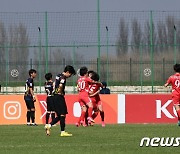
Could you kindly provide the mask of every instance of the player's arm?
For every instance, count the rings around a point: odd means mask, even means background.
[[[29,89],[30,93],[33,98],[33,101],[37,101],[36,100],[33,89],[30,87]]]
[[[164,85],[166,88],[171,82],[171,77],[169,77],[169,78],[165,84]]]
[[[167,83],[163,85],[166,87],[170,84],[169,83]]]
[[[92,97],[98,94],[99,94],[100,90],[99,90],[94,93],[90,93],[90,95],[88,96]]]
[[[59,90],[58,90],[60,94],[64,95],[63,94],[63,84],[61,82],[59,85]]]

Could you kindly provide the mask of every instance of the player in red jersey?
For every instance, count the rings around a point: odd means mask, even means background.
[[[101,86],[102,88],[102,84],[100,83],[92,83],[91,87],[90,88],[89,95],[91,99],[93,106],[94,114],[93,112],[92,118],[95,119],[97,117],[98,113],[99,111],[100,113],[100,114],[102,122],[102,127],[105,127],[104,118],[104,112],[102,102],[99,95],[100,89]],[[97,82],[99,81],[99,75],[95,72],[93,72],[91,78],[93,80]]]
[[[175,74],[170,76],[167,81],[165,85],[163,86],[167,87],[170,83],[172,87],[172,100],[176,111],[178,116],[178,126],[180,126],[180,64],[175,64],[174,67],[174,71],[176,72]]]
[[[78,86],[77,84],[78,88],[79,96],[78,100],[80,104],[82,111],[81,115],[78,122],[77,121],[76,126],[79,126],[80,124],[84,124],[84,121],[87,109],[88,107],[88,117],[87,119],[89,123],[93,122],[94,124],[94,121],[92,117],[93,106],[92,103],[91,99],[89,97],[89,88],[93,81],[88,77],[88,71],[87,67],[81,67],[80,70],[80,78],[78,80]]]

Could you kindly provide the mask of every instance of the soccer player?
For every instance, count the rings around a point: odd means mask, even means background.
[[[61,134],[59,135],[64,137],[67,136],[71,136],[73,135],[65,131],[65,122],[66,114],[68,114],[67,109],[65,98],[64,99],[65,91],[66,79],[76,74],[75,70],[74,70],[73,66],[67,65],[64,69],[63,73],[61,73],[56,76],[55,85],[55,89],[53,99],[55,110],[57,116],[50,124],[46,124],[45,127],[46,131],[46,135],[50,135],[50,131],[51,127],[59,121],[60,121]]]
[[[170,83],[172,87],[172,100],[176,111],[178,116],[178,126],[180,126],[180,64],[175,64],[174,67],[175,74],[170,76],[164,86],[167,87]]]
[[[26,103],[27,111],[27,126],[37,126],[37,124],[35,122],[35,108],[34,104],[36,100],[34,93],[34,84],[33,80],[36,76],[37,75],[36,70],[32,69],[30,69],[29,72],[29,77],[26,81],[25,88],[25,92],[24,99]],[[31,121],[33,123],[30,123],[30,119]]]
[[[53,95],[54,85],[52,79],[52,75],[51,73],[47,73],[46,75],[45,73],[45,77],[46,81],[44,87],[45,85],[45,90],[47,94],[46,103],[47,103],[47,107],[46,120],[46,124],[48,124],[49,118],[51,114],[52,121],[54,120],[55,116],[54,106],[53,101]]]
[[[90,88],[89,95],[91,99],[93,106],[94,113],[93,113],[92,117],[94,120],[97,116],[99,111],[100,111],[100,114],[102,122],[102,127],[105,127],[104,118],[104,112],[102,102],[99,95],[100,89],[101,86],[102,88],[102,84],[100,83],[93,83]],[[97,82],[99,81],[99,75],[95,72],[93,72],[91,78],[93,80]]]
[[[86,115],[87,108],[88,106],[88,119],[87,117],[88,123],[89,123],[93,122],[94,124],[94,121],[92,117],[93,106],[90,98],[89,97],[89,88],[92,83],[92,81],[88,76],[88,71],[87,67],[81,67],[80,70],[80,78],[78,80],[78,88],[79,96],[78,100],[80,104],[82,112],[81,111],[81,115],[77,123],[76,124],[77,128],[81,123],[83,125],[84,124],[84,120]]]

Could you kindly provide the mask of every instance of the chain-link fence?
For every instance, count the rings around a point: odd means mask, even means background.
[[[0,83],[1,87],[5,87],[5,92],[10,87],[16,87],[23,86],[28,76],[28,70],[33,67],[39,73],[35,80],[36,86],[43,86],[45,80],[44,74],[51,71],[54,77],[58,73],[63,71],[65,65],[73,65],[77,69],[82,66],[86,66],[90,69],[97,71],[100,75],[101,81],[107,81],[108,86],[151,86],[151,92],[154,92],[154,86],[159,85],[163,85],[166,80],[173,72],[173,64],[178,63],[180,58],[179,54],[180,50],[180,12],[176,11],[119,11],[109,12],[96,11],[92,12],[44,12],[38,13],[0,13]],[[75,86],[77,77],[74,77],[68,80],[68,85]]]

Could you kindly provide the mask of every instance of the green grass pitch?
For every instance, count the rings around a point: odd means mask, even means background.
[[[59,137],[59,125],[55,127],[52,127],[51,136],[46,136],[45,134],[44,125],[40,125],[36,127],[29,126],[23,125],[0,125],[0,153],[4,154],[8,153],[15,154],[25,153],[26,154],[30,153],[45,154],[70,154],[82,154],[86,153],[99,154],[104,153],[110,154],[145,153],[160,153],[158,154],[167,153],[179,153],[179,147],[141,147],[139,146],[141,138],[146,137],[180,137],[180,128],[175,124],[119,124],[115,125],[107,125],[103,129],[100,125],[96,125],[92,127],[80,127],[78,128],[73,125],[66,125],[66,130],[74,135],[71,137]]]

